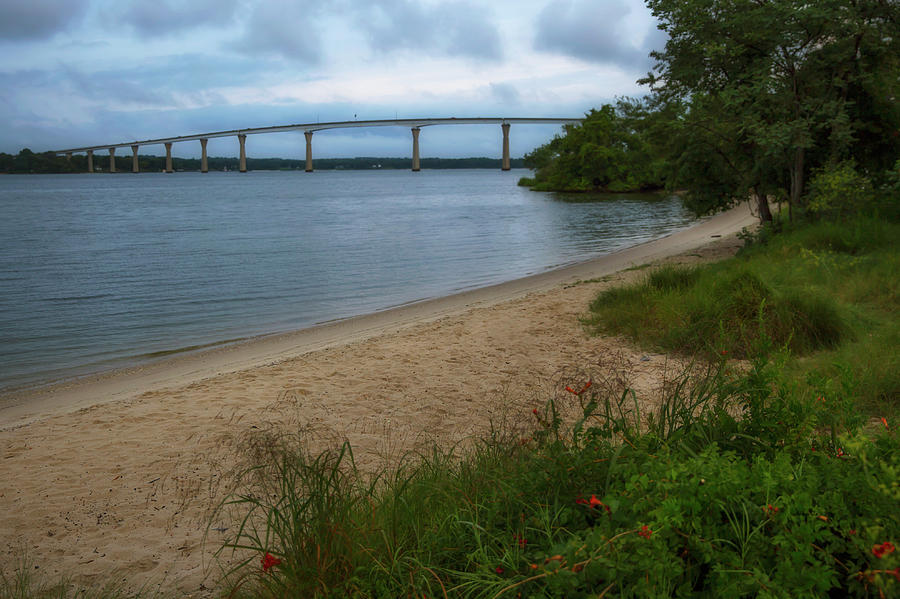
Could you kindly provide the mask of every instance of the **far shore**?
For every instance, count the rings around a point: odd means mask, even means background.
[[[399,461],[404,454],[433,442],[447,447],[484,434],[492,423],[528,423],[533,411],[550,397],[566,398],[565,385],[581,384],[595,374],[611,372],[628,380],[642,401],[649,401],[680,361],[640,349],[623,339],[587,336],[578,319],[599,291],[642,277],[645,264],[667,262],[690,264],[731,256],[741,244],[735,233],[757,222],[745,205],[668,236],[583,263],[484,288],[284,334],[266,336],[225,347],[163,359],[149,366],[118,371],[1,398],[0,427],[0,563],[7,572],[25,557],[50,581],[65,576],[76,585],[124,584],[127,589],[154,588],[193,597],[214,597],[219,569],[214,553],[235,529],[235,522],[223,516],[212,522],[210,507],[224,499],[250,444],[271,431],[297,432],[312,452],[346,441],[351,444],[357,465],[366,472]]]

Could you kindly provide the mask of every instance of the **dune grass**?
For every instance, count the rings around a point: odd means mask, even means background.
[[[249,551],[249,558],[231,574],[233,597],[595,597],[604,593],[619,597],[840,595],[853,596],[898,591],[900,553],[885,553],[900,536],[896,472],[900,471],[900,443],[893,427],[862,433],[863,420],[851,401],[811,401],[802,388],[781,383],[780,367],[767,350],[746,373],[733,372],[724,360],[674,379],[660,408],[646,415],[631,391],[600,382],[571,388],[571,401],[580,417],[566,427],[560,415],[565,406],[553,400],[531,415],[532,429],[525,438],[498,431],[461,455],[435,448],[425,455],[410,456],[399,468],[370,477],[356,470],[349,447],[313,456],[304,453],[289,435],[268,445],[272,449],[263,463],[248,471],[248,493],[233,497],[228,507],[239,507],[246,515],[238,535],[223,550]]]
[[[653,271],[639,283],[607,291],[596,298],[584,323],[593,332],[628,336],[644,346],[709,358],[720,355],[743,359],[750,357],[754,344],[762,334],[793,356],[786,369],[788,376],[798,378],[842,376],[854,380],[856,398],[870,410],[895,407],[900,396],[900,361],[896,350],[900,329],[897,317],[900,224],[861,215],[845,223],[820,222],[775,236],[768,243],[749,247],[735,259],[700,267],[666,266]]]

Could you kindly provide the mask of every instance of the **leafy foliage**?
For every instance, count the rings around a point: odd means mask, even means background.
[[[762,220],[771,220],[767,198],[786,199],[794,206],[800,206],[808,171],[853,157],[866,169],[882,173],[900,154],[900,108],[895,100],[900,84],[897,78],[900,37],[896,35],[900,13],[900,4],[875,0],[826,0],[819,2],[789,0],[648,0],[648,5],[670,37],[664,50],[653,54],[658,64],[646,79],[663,102],[688,103],[686,118],[671,122],[671,184],[688,189],[688,201],[699,213],[717,209],[752,196],[757,200]]]
[[[607,104],[598,110],[592,109],[581,124],[564,126],[565,136],[559,136],[525,156],[525,166],[536,171],[533,179],[524,179],[519,183],[529,185],[540,191],[580,191],[595,190],[617,192],[657,189],[663,186],[662,165],[657,158],[651,128],[664,115],[652,111],[642,102],[622,100],[615,106]]]

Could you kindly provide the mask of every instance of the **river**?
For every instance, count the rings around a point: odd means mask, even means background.
[[[21,175],[0,176],[0,389],[7,391],[141,362],[162,355],[264,334],[285,331],[525,276],[627,247],[688,226],[694,221],[677,198],[652,195],[558,194],[532,192],[515,184],[527,171],[461,170],[363,171],[137,174]]]

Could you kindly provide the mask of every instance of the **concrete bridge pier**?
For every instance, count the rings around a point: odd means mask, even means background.
[[[306,155],[305,172],[313,172],[312,151],[312,141],[313,131],[305,131],[304,133],[306,141]]]
[[[411,128],[413,140],[412,170],[414,172],[420,171],[419,139],[420,128],[418,127]]]
[[[165,173],[173,173],[172,156],[171,154],[172,142],[168,142],[164,144],[166,149],[166,154]]]
[[[240,146],[240,159],[239,172],[243,173],[247,172],[245,144],[246,138],[246,134],[238,134],[238,138]]]
[[[511,170],[510,162],[509,141],[509,137],[510,123],[503,123],[501,126],[503,134],[502,151],[502,164],[501,171],[507,171]]]
[[[132,145],[131,148],[133,152],[132,169],[132,173],[139,173],[139,166],[138,153],[139,145]]]
[[[86,151],[87,157],[87,166],[89,174],[94,172],[93,163],[93,150],[88,150]]]
[[[208,165],[207,148],[208,138],[200,138],[201,148],[201,173],[208,173]]]
[[[115,156],[115,147],[110,147],[109,150],[109,161],[110,159],[109,172],[111,173],[116,173]]]
[[[66,152],[65,154],[67,161],[67,162],[71,162],[72,156],[72,152]]]

